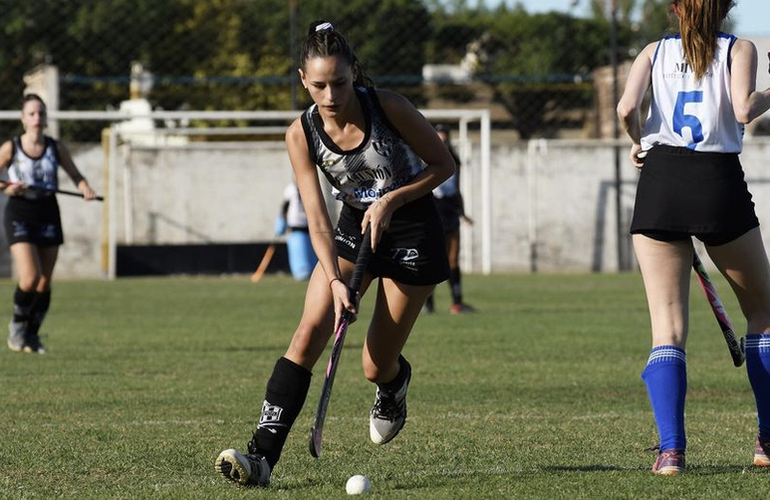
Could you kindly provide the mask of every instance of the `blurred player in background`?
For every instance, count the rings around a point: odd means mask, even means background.
[[[231,449],[221,452],[214,466],[224,478],[243,484],[267,486],[291,428],[306,399],[311,379],[311,372],[341,320],[344,309],[356,313],[356,298],[350,297],[348,285],[366,226],[371,229],[372,253],[361,288],[362,295],[375,278],[379,278],[371,321],[363,347],[362,361],[365,378],[376,384],[375,402],[369,414],[370,439],[377,444],[387,444],[401,431],[406,419],[406,395],[412,368],[401,353],[425,300],[437,284],[447,279],[449,272],[441,222],[430,192],[455,172],[454,161],[427,120],[401,95],[373,88],[346,39],[326,21],[312,24],[301,54],[300,79],[315,103],[290,126],[286,136],[288,151],[307,216],[312,242],[319,261],[309,281],[302,318],[285,355],[278,360],[269,379],[257,428],[244,453]],[[326,176],[343,206],[336,229],[332,226],[321,188],[318,169]]]
[[[685,470],[685,397],[687,388],[685,346],[688,330],[688,298],[693,251],[692,235],[702,241],[714,263],[733,288],[747,321],[746,366],[757,404],[759,431],[755,444],[754,465],[770,467],[770,271],[758,223],[739,159],[744,125],[770,108],[770,89],[756,92],[757,51],[752,43],[720,32],[720,28],[734,2],[730,0],[676,0],[671,7],[679,20],[680,35],[667,37],[648,45],[633,63],[617,113],[633,144],[630,154],[631,162],[641,170],[631,231],[647,295],[652,327],[652,349],[642,376],[646,384],[659,436],[659,451],[652,470],[655,474],[674,475]],[[643,124],[641,103],[650,85],[653,91],[649,114]]]
[[[475,312],[475,308],[463,303],[459,258],[460,252],[460,220],[472,225],[473,221],[465,215],[463,199],[460,190],[460,160],[450,142],[450,129],[442,124],[436,126],[436,132],[454,159],[456,166],[456,171],[449,179],[433,190],[434,199],[444,227],[445,239],[450,270],[449,286],[452,299],[451,314],[458,314],[470,312]],[[434,300],[434,294],[431,294],[426,301],[424,309],[427,313],[433,313],[435,309]]]
[[[313,250],[308,228],[308,221],[296,183],[292,183],[286,186],[283,194],[284,200],[281,206],[281,211],[276,221],[275,230],[275,235],[280,236],[288,233],[286,241],[287,245],[290,269],[295,280],[301,281],[308,280],[318,260]]]
[[[24,131],[20,137],[4,142],[0,148],[0,169],[7,169],[8,181],[0,181],[0,188],[9,198],[5,210],[4,224],[12,256],[17,268],[18,282],[13,299],[13,315],[9,324],[8,347],[14,351],[45,353],[45,349],[39,338],[39,330],[50,305],[52,276],[63,237],[59,208],[55,194],[58,184],[58,167],[62,167],[75,184],[85,200],[93,200],[96,195],[77,168],[64,144],[43,134],[47,123],[46,105],[37,94],[27,94],[23,101],[21,119]]]

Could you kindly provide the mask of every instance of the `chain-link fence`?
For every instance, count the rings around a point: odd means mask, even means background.
[[[369,76],[380,86],[402,92],[422,108],[492,108],[495,129],[509,130],[518,137],[596,137],[608,134],[601,121],[612,120],[612,107],[600,106],[599,94],[611,92],[611,78],[596,76],[611,63],[613,39],[621,62],[629,57],[629,49],[641,43],[642,30],[622,18],[615,24],[599,9],[593,18],[580,18],[568,13],[529,14],[520,7],[506,7],[505,1],[487,1],[471,8],[465,2],[445,0],[0,0],[3,23],[3,42],[0,46],[0,109],[17,110],[30,74],[42,65],[55,68],[56,107],[61,110],[115,110],[132,94],[146,96],[154,110],[279,110],[304,108],[311,102],[297,80],[298,55],[308,24],[317,19],[329,20],[348,37]],[[99,141],[102,122],[66,122],[61,124],[61,137],[74,141]],[[18,131],[17,123],[0,122],[0,137]],[[647,0],[646,4],[661,4],[656,17],[665,12],[665,1]]]

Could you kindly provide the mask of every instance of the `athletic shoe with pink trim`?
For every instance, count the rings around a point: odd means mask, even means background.
[[[659,452],[655,462],[652,468],[652,473],[660,475],[677,475],[684,472],[685,468],[685,451],[680,449],[667,449]]]
[[[770,467],[770,440],[763,441],[759,436],[757,436],[753,464],[754,466],[763,467]]]

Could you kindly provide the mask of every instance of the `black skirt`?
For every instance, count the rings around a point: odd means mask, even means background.
[[[371,257],[367,270],[377,277],[386,277],[408,285],[434,285],[449,278],[449,269],[442,225],[432,195],[427,195],[396,210],[393,214],[389,228],[382,236],[376,251]],[[339,257],[354,263],[362,240],[361,223],[365,211],[343,204],[335,234],[335,241]]]
[[[631,229],[632,234],[650,232],[675,232],[693,235],[704,235],[720,233],[741,234],[759,225],[751,195],[744,178],[744,174],[737,154],[695,152],[685,148],[666,146],[655,146],[648,152],[639,180]]]
[[[42,247],[57,246],[64,243],[59,207],[55,195],[34,199],[29,199],[19,196],[10,197],[6,205],[4,217],[4,225],[9,245],[20,242],[31,243]]]

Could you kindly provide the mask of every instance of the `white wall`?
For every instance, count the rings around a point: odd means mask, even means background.
[[[107,203],[111,200],[117,203],[119,241],[140,244],[227,242],[265,242],[273,239],[273,225],[284,186],[291,181],[291,171],[283,142],[218,145],[209,143],[195,148],[134,148],[127,157],[124,170],[117,173],[117,191],[111,195],[107,192],[101,145],[69,145],[78,166],[98,191],[107,195],[106,203],[86,202],[78,198],[59,195],[65,238],[56,272],[56,278],[105,276],[106,226]],[[555,140],[542,143],[493,144],[491,168],[492,224],[492,272],[524,271],[557,272],[617,271],[619,263],[615,211],[615,169],[614,148],[608,142]],[[746,141],[742,161],[760,220],[765,228],[770,221],[770,139],[752,138]],[[478,218],[474,226],[463,225],[463,262],[467,271],[481,271],[481,213],[479,151],[474,150],[472,164],[462,167],[469,215]],[[620,148],[623,265],[635,269],[627,230],[632,210],[638,172],[626,161],[627,147]],[[0,257],[0,269],[8,259],[6,246]],[[72,188],[70,180],[61,178],[61,187]],[[128,191],[133,204],[123,203]]]

